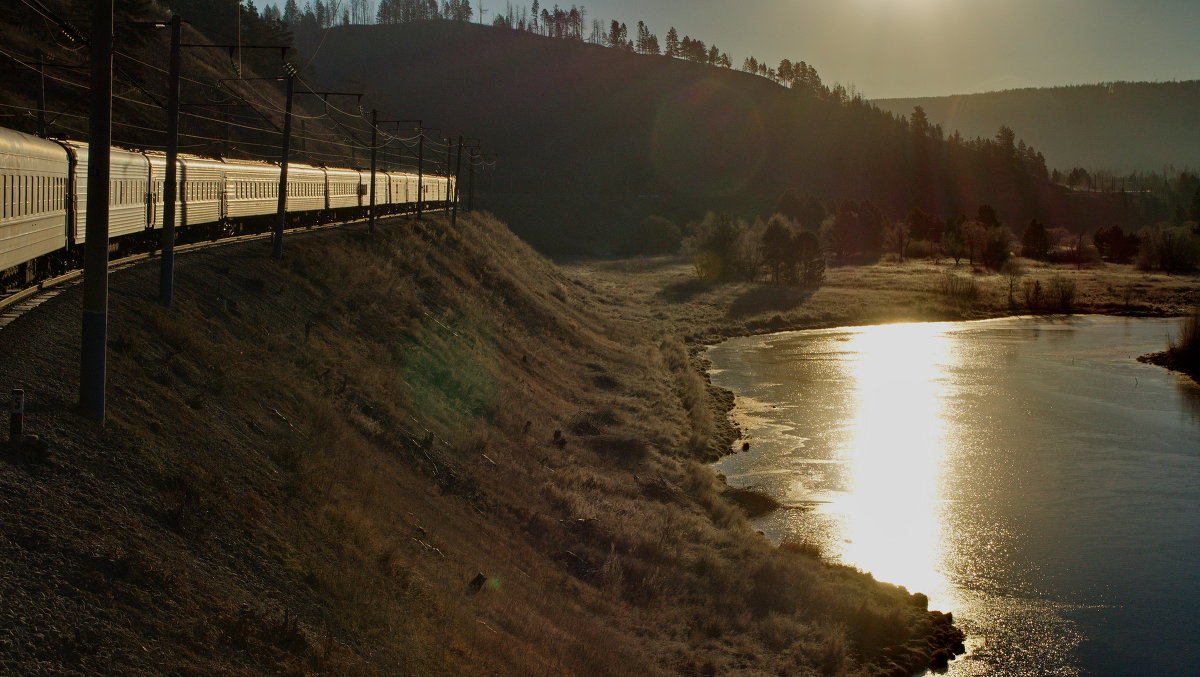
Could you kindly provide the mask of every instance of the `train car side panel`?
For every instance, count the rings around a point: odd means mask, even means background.
[[[361,195],[363,184],[360,177],[360,172],[354,170],[333,168],[327,168],[326,173],[328,178],[329,200],[328,209],[340,209],[361,206]]]
[[[64,247],[66,243],[66,208],[68,159],[65,149],[55,143],[10,130],[0,129],[0,272]]]
[[[267,215],[276,213],[278,208],[278,187],[280,168],[276,165],[238,161],[228,163],[226,172],[228,204],[227,216],[232,219]]]
[[[287,212],[314,212],[324,210],[326,206],[326,187],[324,170],[306,165],[295,165],[289,164],[288,173],[288,193],[286,205]]]
[[[180,185],[179,190],[182,207],[179,224],[185,226],[213,223],[222,220],[225,216],[225,170],[225,162],[200,158],[180,158]]]
[[[110,152],[109,238],[114,238],[142,232],[148,228],[147,211],[150,173],[148,160],[144,155],[114,148]]]

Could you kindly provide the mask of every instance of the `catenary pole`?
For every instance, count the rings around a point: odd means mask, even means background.
[[[448,136],[444,138],[446,146],[446,159],[445,170],[446,182],[445,211],[448,217],[451,212],[451,163],[452,149],[451,138]]]
[[[292,121],[292,108],[294,89],[294,73],[290,67],[286,78],[286,94],[281,154],[280,173],[277,204],[277,217],[273,240],[273,259],[283,259],[283,237],[286,215],[287,193],[287,178],[288,170],[290,137]]]
[[[180,15],[173,15],[169,23],[171,30],[171,45],[168,72],[167,139],[166,162],[163,191],[163,218],[161,238],[162,254],[160,265],[160,304],[165,307],[172,305],[173,295],[174,252],[177,192],[177,169],[179,114],[180,105],[179,96],[181,61],[180,48],[182,23]]]
[[[477,156],[477,151],[473,147],[471,150],[471,159],[468,163],[468,191],[466,211],[473,212],[474,181],[475,173],[475,159]]]
[[[39,137],[46,138],[47,133],[46,124],[45,74],[44,71],[44,55],[42,51],[38,49],[37,54],[37,70],[39,77],[39,82],[37,94],[37,133]]]
[[[102,423],[105,416],[106,347],[107,335],[109,201],[110,150],[112,135],[112,77],[114,0],[93,0],[90,46],[90,105],[85,235],[82,328],[80,364],[80,408],[83,416]]]
[[[371,125],[370,190],[369,232],[374,234],[376,226],[376,172],[378,120],[378,109],[372,109]]]
[[[416,213],[417,217],[421,218],[423,207],[423,167],[424,145],[425,134],[423,128],[419,128],[418,145],[417,170],[418,175]]]
[[[461,172],[463,145],[463,136],[458,136],[456,164],[454,174],[454,183],[450,186],[452,199],[451,212],[451,227],[456,226],[458,208],[459,192],[458,185]]]

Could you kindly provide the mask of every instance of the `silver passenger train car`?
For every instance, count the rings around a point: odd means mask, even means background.
[[[42,275],[67,268],[79,259],[86,234],[87,143],[49,140],[0,127],[0,281],[31,282]],[[269,228],[276,214],[280,168],[277,164],[244,160],[214,159],[180,154],[177,163],[176,225],[183,241]],[[153,247],[163,223],[163,190],[166,162],[164,154],[112,148],[110,164],[109,247],[132,250],[139,246]],[[370,171],[320,167],[289,163],[286,207],[290,225],[310,224],[365,216],[369,207]],[[418,176],[412,173],[376,171],[376,206],[379,213],[401,213],[416,208]],[[443,205],[453,197],[453,178],[426,175],[423,179],[423,202],[430,207]]]

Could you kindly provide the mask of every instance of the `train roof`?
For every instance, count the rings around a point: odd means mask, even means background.
[[[63,162],[67,161],[63,148],[58,143],[32,135],[5,128],[0,128],[0,154]]]

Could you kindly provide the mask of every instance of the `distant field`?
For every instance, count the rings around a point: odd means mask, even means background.
[[[974,319],[1031,312],[1026,304],[1026,286],[1032,296],[1034,281],[1042,289],[1040,312],[1060,312],[1060,296],[1072,290],[1070,312],[1168,316],[1183,315],[1200,300],[1200,275],[1175,275],[1137,270],[1133,265],[1105,264],[1080,269],[1019,259],[1022,274],[1010,277],[996,272],[974,270],[966,263],[915,261],[829,268],[824,285],[814,293],[794,288],[747,282],[708,284],[696,278],[689,263],[680,257],[656,257],[567,263],[568,270],[594,283],[617,303],[624,299],[635,300],[623,312],[670,322],[691,340],[710,341],[729,336],[771,331],[910,320]]]

